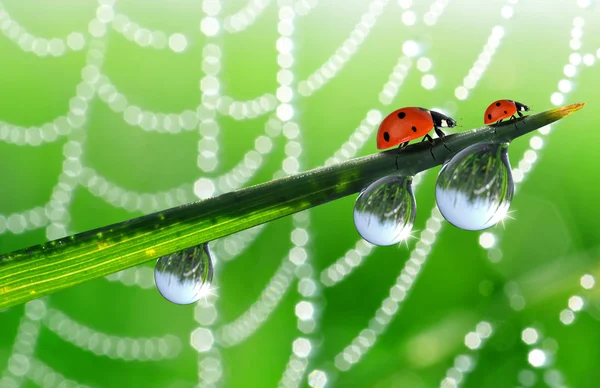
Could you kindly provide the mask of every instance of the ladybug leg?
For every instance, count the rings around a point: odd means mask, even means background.
[[[518,130],[518,128],[516,124],[517,118],[513,115],[512,114],[511,119],[514,119],[514,125],[516,130]]]
[[[407,141],[408,142],[401,143],[398,148],[398,150],[403,150],[407,146],[409,142]],[[397,155],[396,157],[395,164],[398,171],[399,167],[398,164],[397,159],[400,154],[400,152],[399,151]]]
[[[444,132],[440,129],[436,127],[434,127],[434,129],[436,133],[442,141],[444,146],[448,151],[452,152],[447,146],[445,142],[445,136]]]
[[[422,141],[422,142],[426,140],[431,144],[430,152],[433,158],[433,159],[437,161],[434,155],[433,151],[433,147],[435,143],[434,142],[433,138],[428,134],[426,134]]]
[[[499,125],[502,120],[503,119],[498,120],[494,125],[494,133],[496,136],[496,129],[498,125]]]

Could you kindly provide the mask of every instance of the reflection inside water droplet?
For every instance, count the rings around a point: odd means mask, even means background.
[[[481,143],[466,148],[458,153],[441,168],[436,185],[436,199],[439,210],[446,220],[455,226],[467,230],[482,230],[490,227],[506,217],[513,196],[514,186],[511,170],[508,158],[508,143]]]
[[[208,243],[204,243],[197,246],[186,249],[158,259],[155,268],[154,274],[156,286],[163,297],[172,302],[178,304],[189,304],[197,301],[203,296],[207,295],[209,291],[213,276],[213,265]]]
[[[375,245],[386,246],[398,243],[410,235],[416,214],[416,202],[413,194],[411,177],[393,175],[382,178],[373,183],[360,193],[355,203],[354,212],[354,220],[356,228],[363,239]]]

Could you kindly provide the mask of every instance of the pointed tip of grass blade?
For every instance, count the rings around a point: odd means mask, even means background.
[[[553,122],[565,117],[581,109],[585,106],[586,102],[580,102],[560,107],[547,111],[545,115],[549,122]]]
[[[586,104],[585,102],[581,102],[572,104],[559,108],[559,109],[562,113],[563,117],[571,114],[583,108]]]

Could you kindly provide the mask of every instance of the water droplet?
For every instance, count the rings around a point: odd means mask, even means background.
[[[354,209],[354,220],[356,228],[363,239],[375,245],[386,246],[398,243],[410,235],[416,214],[416,203],[412,188],[412,177],[392,175],[379,179],[363,190],[357,198]]]
[[[207,242],[196,246],[159,258],[156,264],[154,274],[156,286],[163,297],[172,302],[178,304],[189,304],[195,302],[203,296],[208,294],[213,275],[213,265],[209,248]]]
[[[481,230],[486,229],[494,225],[506,216],[513,196],[514,184],[508,157],[508,143],[480,143],[466,148],[458,153],[448,162],[443,166],[438,176],[436,186],[436,200],[439,210],[446,220],[455,226],[467,230]]]

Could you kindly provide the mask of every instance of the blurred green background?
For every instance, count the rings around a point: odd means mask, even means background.
[[[413,237],[407,245],[367,248],[362,263],[332,288],[323,285],[320,275],[360,241],[352,220],[354,196],[312,209],[303,219],[284,218],[240,239],[215,242],[217,298],[184,307],[165,301],[152,285],[153,263],[104,279],[88,282],[27,305],[0,312],[0,366],[2,386],[61,386],[66,380],[97,387],[189,387],[194,386],[269,387],[281,384],[307,386],[308,375],[327,377],[329,387],[430,387],[599,386],[600,300],[592,278],[599,276],[598,184],[592,180],[600,162],[596,149],[600,32],[600,9],[595,1],[477,1],[207,0],[140,1],[3,0],[0,15],[0,253],[132,218],[148,212],[197,199],[196,195],[228,190],[222,177],[244,161],[250,163],[244,186],[267,182],[279,169],[304,171],[325,164],[362,124],[371,131],[363,147],[344,147],[358,155],[374,154],[377,123],[363,121],[370,110],[377,119],[402,106],[438,107],[460,123],[450,134],[483,125],[483,110],[493,101],[505,97],[529,105],[534,113],[572,102],[587,101],[585,109],[545,130],[516,139],[509,149],[510,162],[520,180],[511,207],[513,219],[482,233],[459,230],[445,223],[437,234],[428,231],[426,223],[435,204],[434,189],[438,168],[424,174],[416,192],[417,214]],[[348,371],[338,370],[334,361],[371,322],[416,246],[428,259],[386,330]],[[280,267],[289,287],[270,315],[240,343],[228,347],[219,329],[241,317],[258,299]],[[329,81],[306,96],[306,80],[338,51],[350,39]],[[288,253],[300,239],[293,223],[307,230],[306,262],[286,276]],[[301,134],[268,126],[278,117],[288,119],[275,96],[288,100]],[[159,115],[154,126],[149,115],[142,126],[133,124],[139,113],[128,104],[147,112],[182,115],[182,126]],[[260,97],[269,112],[244,117],[241,103]],[[381,103],[380,94],[391,79],[399,88],[392,91],[389,105]],[[295,313],[308,304],[313,306],[314,316],[300,324]],[[279,37],[291,33],[291,62],[277,51],[290,46]],[[493,333],[479,347],[475,328]],[[493,31],[500,33],[495,50],[487,42]],[[405,75],[392,74],[404,55]],[[277,90],[285,77],[291,80],[290,89]],[[260,309],[247,314],[248,322],[261,315]],[[204,92],[200,81],[208,73],[219,79],[206,79]],[[277,77],[281,65],[289,66],[289,72]],[[208,54],[220,51],[220,58],[203,59]],[[286,289],[278,285],[268,291],[275,294]]]

